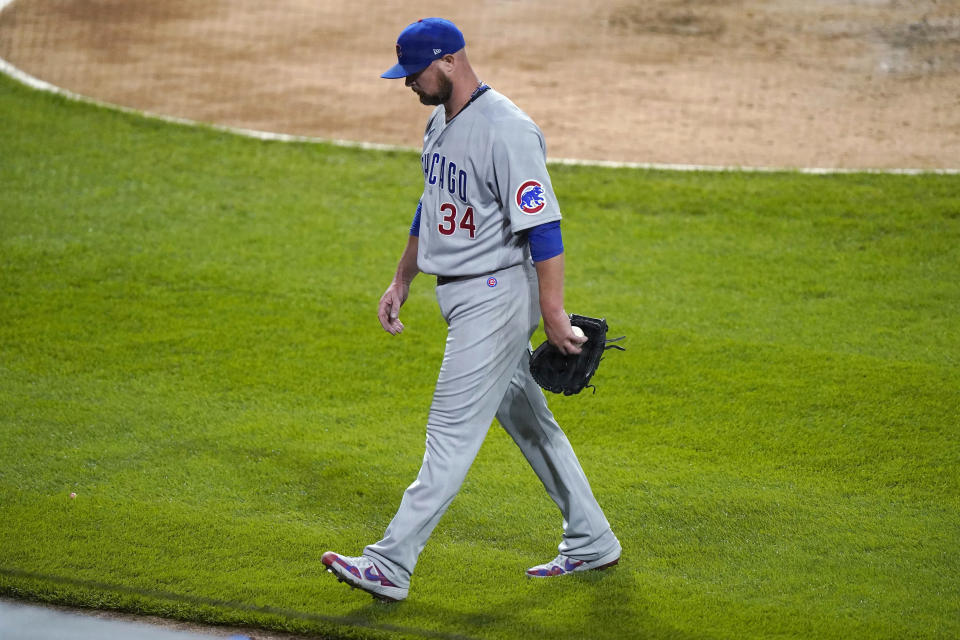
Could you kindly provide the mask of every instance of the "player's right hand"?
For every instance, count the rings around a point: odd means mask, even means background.
[[[397,335],[403,331],[404,326],[399,319],[399,312],[401,307],[408,297],[409,291],[409,285],[405,285],[397,282],[392,282],[381,297],[379,302],[378,311],[378,318],[384,330],[393,335]]]

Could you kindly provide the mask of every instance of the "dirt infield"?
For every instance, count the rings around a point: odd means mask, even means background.
[[[312,136],[418,146],[426,111],[400,83],[377,77],[393,61],[393,43],[400,28],[417,17],[440,14],[456,20],[466,34],[470,57],[484,80],[508,95],[537,120],[545,132],[551,157],[643,162],[755,166],[874,168],[960,168],[960,0],[617,0],[595,4],[569,0],[483,0],[464,9],[463,3],[412,1],[342,3],[293,0],[266,3],[250,0],[54,0],[16,0],[0,16],[0,55],[29,74],[82,94],[148,111],[249,128]]]

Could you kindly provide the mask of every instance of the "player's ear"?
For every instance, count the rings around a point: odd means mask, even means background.
[[[453,70],[456,62],[456,57],[452,54],[447,54],[437,60],[442,63],[444,70],[448,73]]]

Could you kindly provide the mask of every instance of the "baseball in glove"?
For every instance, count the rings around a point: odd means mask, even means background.
[[[588,383],[596,371],[605,351],[612,348],[625,351],[624,347],[610,343],[622,340],[625,336],[607,340],[608,325],[604,319],[570,314],[571,326],[579,327],[588,339],[581,347],[581,353],[565,355],[555,346],[545,340],[530,356],[530,371],[536,382],[543,388],[554,393],[562,393],[567,396],[577,394],[588,386],[596,392],[596,387]]]

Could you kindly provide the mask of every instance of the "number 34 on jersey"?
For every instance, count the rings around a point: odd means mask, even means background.
[[[470,239],[474,239],[476,235],[476,228],[474,216],[474,210],[472,206],[464,206],[465,210],[461,214],[456,205],[451,203],[445,203],[440,208],[441,216],[441,220],[438,225],[438,230],[442,235],[449,236],[459,232],[467,234]]]
[[[458,169],[457,164],[438,153],[424,153],[421,159],[425,180],[425,192],[432,187],[445,191],[460,199],[461,204],[445,203],[440,206],[440,221],[437,226],[439,233],[445,236],[451,236],[459,232],[474,240],[476,236],[476,225],[473,206],[467,205],[468,175],[463,169]]]

